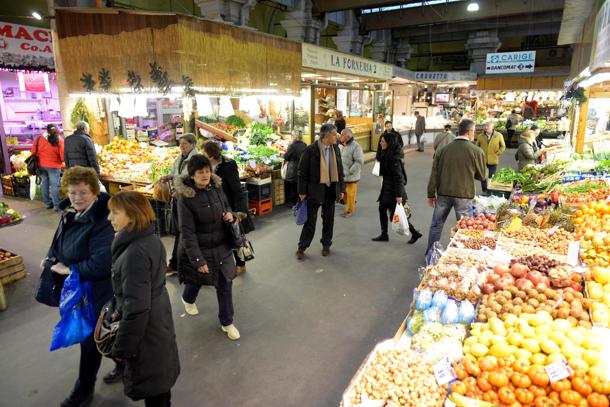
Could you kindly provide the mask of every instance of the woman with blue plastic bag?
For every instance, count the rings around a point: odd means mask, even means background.
[[[114,236],[112,226],[107,219],[108,213],[107,203],[109,199],[108,195],[100,192],[99,179],[94,169],[76,166],[66,171],[60,183],[68,198],[61,202],[58,207],[62,215],[46,258],[42,261],[41,266],[48,269],[57,277],[56,281],[70,274],[70,268],[75,266],[81,282],[90,282],[92,299],[95,315],[99,315],[102,307],[113,295],[111,279],[111,246]],[[85,404],[93,395],[97,373],[101,363],[101,355],[97,350],[92,334],[80,343],[81,353],[78,378],[70,395],[61,403],[61,407],[76,407]]]
[[[117,234],[112,245],[112,280],[116,303],[115,309],[120,316],[120,322],[110,354],[111,358],[124,361],[125,367],[123,378],[126,395],[134,400],[144,399],[146,407],[170,407],[171,389],[175,383],[180,372],[180,367],[169,296],[165,285],[166,263],[166,251],[161,241],[154,233],[155,214],[148,200],[141,193],[124,191],[113,196],[109,202],[110,214],[108,218]]]
[[[402,147],[397,138],[391,135],[383,134],[380,140],[380,147],[378,156],[378,160],[380,164],[380,176],[383,178],[381,190],[378,198],[379,206],[379,215],[381,230],[381,234],[371,241],[384,242],[389,241],[388,228],[388,217],[392,221],[397,204],[405,205],[407,197],[405,188],[406,182],[406,175],[401,157],[402,151]],[[407,242],[412,245],[422,236],[409,221],[409,228],[411,235],[411,239]]]

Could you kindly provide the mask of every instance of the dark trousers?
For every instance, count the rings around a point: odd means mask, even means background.
[[[174,225],[175,233],[175,238],[171,257],[169,262],[169,266],[175,270],[179,269],[178,268],[178,258],[179,254],[178,250],[179,248],[180,236],[178,214],[178,209],[177,211],[178,204],[177,199],[171,198],[173,200],[172,211],[172,221]]]
[[[396,201],[391,203],[388,201],[380,201],[378,211],[379,209],[379,217],[382,235],[388,235],[388,218],[389,220],[393,219],[394,214],[396,206]],[[412,234],[418,232],[413,225],[409,219],[409,229]]]
[[[323,226],[322,229],[322,237],[321,242],[323,246],[331,246],[333,234],[336,193],[335,184],[325,188],[325,194],[323,202],[319,202],[315,200],[307,199],[307,220],[303,227],[298,244],[299,248],[305,249],[309,247],[315,234],[318,211],[321,206],[322,208],[321,214]]]
[[[298,183],[294,182],[285,181],[284,183],[285,189],[285,195],[286,203],[292,205],[290,206],[294,206],[298,201],[298,189],[297,184]]]
[[[97,349],[92,335],[80,344],[81,354],[79,368],[79,376],[76,382],[74,390],[81,393],[89,393],[94,391],[96,376],[101,364],[102,356]]]
[[[145,407],[167,407],[171,406],[171,391],[167,391],[169,392],[164,393],[154,396],[145,398]]]
[[[228,281],[221,272],[218,278],[218,285],[216,288],[217,299],[219,308],[219,313],[218,315],[221,325],[226,326],[231,325],[233,322],[234,311],[232,299],[232,281]],[[182,297],[186,303],[192,304],[195,302],[201,286],[192,284],[186,283],[184,289]]]
[[[488,173],[488,179],[491,179],[494,175],[495,174],[497,169],[497,165],[487,165]],[[481,182],[483,192],[487,192],[488,181],[486,180]]]

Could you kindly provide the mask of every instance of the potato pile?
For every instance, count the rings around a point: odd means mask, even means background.
[[[590,304],[590,300],[585,298],[581,292],[576,291],[570,287],[559,290],[541,287],[529,288],[521,290],[514,286],[510,286],[505,289],[489,294],[484,294],[478,310],[477,322],[485,322],[494,317],[502,318],[509,313],[518,316],[522,314],[534,314],[539,311],[546,311],[554,318],[566,319],[575,326],[592,327],[588,311]]]
[[[567,255],[569,243],[574,240],[576,240],[576,236],[572,233],[560,228],[556,229],[554,233],[549,233],[549,229],[541,229],[534,227],[524,226],[515,230],[507,230],[503,231],[503,235],[521,242],[535,242],[535,245],[544,249],[549,252],[563,255]]]
[[[356,383],[349,397],[351,404],[357,405],[367,400],[381,400],[402,406],[440,407],[444,405],[448,388],[437,385],[431,362],[423,360],[419,355],[412,351],[406,350],[389,349],[377,352],[363,374]]]

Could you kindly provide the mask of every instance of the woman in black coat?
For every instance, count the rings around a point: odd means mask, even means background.
[[[283,157],[287,165],[286,175],[284,184],[285,186],[285,190],[286,204],[291,207],[295,205],[298,201],[298,167],[300,159],[307,146],[302,140],[302,132],[299,130],[294,130],[292,134],[292,141]]]
[[[212,173],[211,163],[206,156],[199,154],[192,157],[188,165],[188,176],[176,190],[179,194],[178,205],[179,222],[182,234],[178,274],[181,282],[185,284],[182,300],[188,315],[198,315],[198,310],[195,302],[201,285],[215,285],[219,307],[219,318],[222,331],[226,333],[229,339],[236,340],[240,338],[239,332],[233,323],[232,280],[236,277],[235,263],[232,251],[228,243],[228,237],[225,222],[235,221],[228,201],[223,191],[221,179]]]
[[[401,157],[401,147],[396,136],[384,134],[380,140],[380,152],[379,156],[380,168],[380,175],[382,178],[382,187],[377,201],[379,202],[379,215],[381,230],[381,234],[371,240],[376,241],[389,241],[388,228],[388,214],[391,221],[393,218],[395,209],[397,204],[403,204],[407,201],[407,196],[405,188],[406,182],[406,175]],[[411,222],[409,222],[409,229],[412,235],[408,243],[413,244],[423,235],[415,229]]]
[[[155,214],[148,200],[141,193],[124,191],[113,196],[109,202],[110,214],[108,218],[111,222],[116,234],[112,247],[112,280],[116,301],[116,308],[122,317],[111,352],[111,358],[124,361],[125,367],[123,378],[126,395],[134,400],[144,399],[146,407],[166,407],[171,405],[171,390],[181,372],[169,297],[165,284],[165,275],[166,253],[163,244],[155,234],[152,223],[155,219]]]
[[[94,312],[98,315],[102,307],[113,295],[111,279],[111,246],[114,236],[112,226],[107,219],[108,213],[107,203],[110,195],[101,193],[97,173],[91,168],[76,166],[66,171],[61,180],[62,188],[67,194],[68,198],[60,202],[58,209],[63,213],[46,258],[41,262],[41,267],[51,269],[57,282],[62,281],[70,272],[70,267],[75,265],[81,280],[91,282]],[[77,407],[83,405],[93,396],[97,373],[101,363],[101,355],[98,351],[92,335],[80,344],[80,356],[79,375],[72,392],[61,404],[62,407]]]

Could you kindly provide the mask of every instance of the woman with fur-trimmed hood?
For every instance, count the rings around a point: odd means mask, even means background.
[[[181,282],[185,284],[182,300],[188,315],[198,315],[198,310],[195,301],[202,285],[213,285],[216,289],[219,308],[219,318],[222,331],[226,333],[229,339],[237,340],[241,335],[233,323],[232,281],[236,275],[236,266],[232,251],[229,245],[225,222],[231,222],[235,219],[227,198],[223,191],[221,179],[212,173],[212,167],[208,158],[200,153],[192,156],[188,164],[188,177],[182,177],[174,184],[179,195],[178,202],[178,215],[181,234],[181,239],[179,251],[178,274]]]

